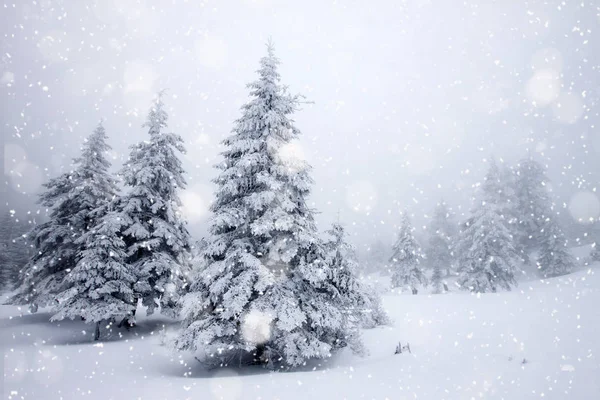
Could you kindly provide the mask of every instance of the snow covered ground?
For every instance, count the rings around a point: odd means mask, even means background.
[[[192,357],[173,353],[161,343],[165,336],[162,324],[175,331],[177,324],[159,317],[139,318],[138,327],[130,332],[124,331],[95,344],[91,341],[92,328],[79,321],[48,323],[49,314],[44,312],[30,315],[25,310],[7,306],[0,306],[0,342],[4,348],[4,399],[308,399],[508,399],[599,399],[600,393],[600,269],[594,266],[564,277],[541,281],[522,282],[517,291],[476,296],[461,292],[442,295],[386,295],[383,299],[395,325],[363,332],[370,354],[363,358],[345,352],[326,362],[309,365],[299,371],[274,373],[259,368],[239,370],[231,369],[203,370]],[[410,342],[412,354],[393,355],[397,341]]]

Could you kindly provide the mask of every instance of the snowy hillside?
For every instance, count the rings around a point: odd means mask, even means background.
[[[294,372],[273,372],[260,368],[204,370],[192,357],[186,358],[160,344],[168,334],[161,331],[164,323],[172,332],[177,324],[162,317],[140,318],[137,327],[129,332],[122,330],[94,345],[91,326],[78,322],[48,323],[50,313],[41,312],[31,315],[18,307],[0,306],[0,341],[5,347],[5,376],[4,399],[269,399],[464,399],[475,398],[498,399],[596,399],[600,390],[600,341],[597,336],[600,325],[600,272],[594,267],[567,276],[541,281],[523,282],[514,292],[474,295],[462,292],[439,295],[384,295],[384,304],[394,322],[393,326],[364,331],[364,338],[370,354],[363,358],[344,352],[321,364],[310,364]],[[413,353],[393,354],[398,341],[409,342]]]

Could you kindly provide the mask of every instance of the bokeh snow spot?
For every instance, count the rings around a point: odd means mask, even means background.
[[[204,133],[200,133],[196,138],[195,143],[197,146],[202,147],[209,145],[211,142],[210,136],[208,134]]]
[[[279,160],[291,170],[297,172],[301,170],[305,167],[305,154],[303,148],[298,142],[294,141],[284,145],[280,148],[278,152]]]
[[[202,185],[195,185],[189,188],[181,194],[182,208],[182,213],[190,223],[196,223],[202,220],[207,214],[209,209],[210,189]]]
[[[273,318],[270,314],[256,310],[251,310],[244,318],[241,328],[242,335],[245,341],[255,344],[261,344],[267,342],[271,336],[271,325]]]
[[[549,69],[545,69],[534,72],[534,74],[527,83],[526,88],[526,94],[529,100],[537,106],[539,107],[543,107],[548,105],[558,98],[560,92],[561,82],[558,74],[555,70]]]
[[[571,197],[568,208],[571,215],[574,220],[581,223],[593,223],[600,215],[600,202],[596,194],[588,191],[583,191],[575,194]]]

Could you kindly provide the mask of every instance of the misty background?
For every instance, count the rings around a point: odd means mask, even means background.
[[[198,238],[205,234],[213,190],[214,164],[220,162],[220,141],[229,134],[241,105],[249,99],[246,84],[254,79],[259,60],[266,52],[265,44],[270,36],[282,63],[280,73],[291,92],[305,95],[308,102],[294,117],[303,135],[290,156],[306,159],[313,167],[314,187],[311,198],[321,231],[339,216],[360,250],[378,240],[391,245],[402,210],[410,211],[419,230],[425,227],[436,203],[444,199],[457,214],[457,222],[468,213],[491,156],[512,165],[529,154],[546,164],[561,217],[586,232],[592,225],[574,224],[574,220],[597,220],[600,206],[596,193],[600,163],[600,138],[598,104],[600,93],[600,7],[593,1],[528,1],[512,0],[301,1],[251,0],[228,1],[144,0],[27,0],[0,3],[0,90],[3,161],[2,204],[22,219],[42,218],[44,212],[34,203],[43,181],[68,170],[82,143],[102,118],[113,147],[113,170],[118,171],[128,156],[128,147],[148,136],[142,125],[155,92],[167,88],[166,102],[170,115],[170,130],[183,136],[189,153],[183,157],[189,185],[182,197],[191,232]]]

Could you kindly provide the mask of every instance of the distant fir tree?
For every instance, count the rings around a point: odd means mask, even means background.
[[[529,157],[521,161],[519,165],[515,186],[518,207],[519,229],[521,233],[519,242],[525,251],[538,250],[538,258],[536,262],[541,277],[549,277],[561,275],[571,272],[575,267],[576,263],[567,246],[567,242],[562,231],[557,214],[553,209],[553,204],[551,196],[547,189],[549,180],[546,176],[545,169],[541,164]]]
[[[118,213],[110,212],[110,206],[106,205],[96,210],[97,223],[76,241],[84,247],[79,256],[79,260],[75,267],[65,278],[64,291],[57,296],[59,301],[51,320],[56,321],[68,318],[72,319],[81,318],[87,323],[96,323],[94,339],[98,340],[100,336],[100,327],[103,322],[112,324],[115,320],[129,318],[135,310],[136,306],[133,289],[136,280],[136,276],[130,265],[126,263],[127,256],[125,243],[120,235],[123,223]]]
[[[541,277],[548,278],[564,275],[572,272],[576,266],[576,262],[568,247],[568,243],[561,229],[556,221],[550,220],[546,223],[540,245],[538,258],[536,263]]]
[[[163,314],[174,317],[178,314],[178,302],[189,271],[189,255],[191,240],[184,220],[181,214],[181,203],[178,192],[186,187],[182,164],[176,153],[185,153],[183,139],[177,134],[166,132],[168,116],[160,93],[155,100],[148,114],[144,127],[148,128],[149,139],[131,147],[130,156],[121,173],[128,192],[120,198],[114,208],[122,223],[122,230],[120,234],[126,245],[127,261],[135,275],[134,292],[150,316],[158,307]]]
[[[336,282],[340,292],[336,298],[339,302],[339,307],[346,309],[356,323],[356,327],[365,328],[371,328],[389,323],[389,319],[381,304],[381,299],[374,289],[359,279],[359,269],[354,248],[347,240],[345,230],[342,224],[336,222],[332,224],[331,229],[326,232],[327,238],[324,243],[329,274],[332,281]]]
[[[74,169],[55,178],[44,184],[45,190],[40,196],[39,202],[50,210],[49,221],[36,226],[28,236],[33,244],[34,255],[24,269],[22,278],[23,282],[18,292],[10,301],[13,304],[30,304],[33,312],[37,307],[56,304],[56,295],[61,291],[66,275],[76,266],[78,253],[83,249],[78,239],[95,223],[93,215],[96,208],[101,207],[113,199],[117,190],[115,180],[108,171],[111,163],[106,159],[106,152],[112,148],[106,143],[107,135],[101,122],[83,144],[80,157],[74,159]]]
[[[0,292],[12,290],[19,282],[20,270],[27,264],[29,257],[29,250],[26,239],[24,237],[28,230],[27,225],[19,221],[13,214],[7,210],[0,215]]]
[[[359,343],[349,318],[338,305],[337,298],[345,289],[331,278],[323,248],[307,200],[312,182],[307,164],[300,162],[292,162],[286,158],[286,147],[301,134],[290,117],[299,106],[299,98],[288,94],[281,84],[277,67],[279,63],[269,43],[267,56],[261,59],[258,80],[250,84],[252,99],[242,107],[242,117],[236,121],[233,134],[224,140],[223,162],[218,166],[220,173],[215,182],[218,186],[215,201],[211,207],[214,214],[210,231],[212,236],[204,254],[204,266],[199,269],[183,305],[183,328],[175,343],[177,349],[194,351],[207,362],[211,360],[225,364],[245,362],[278,363],[288,366],[297,366],[312,358],[327,358],[337,349]]]
[[[429,233],[427,255],[427,263],[433,272],[432,274],[431,283],[434,293],[440,293],[444,290],[443,271],[446,276],[450,275],[450,271],[453,267],[454,261],[454,254],[452,244],[455,237],[457,228],[452,221],[451,213],[446,204],[442,202],[437,205],[433,214],[432,220],[429,226]]]
[[[391,281],[394,288],[410,288],[413,294],[417,294],[419,286],[428,284],[423,271],[422,264],[423,258],[421,253],[421,249],[413,235],[413,228],[407,213],[403,213],[397,240],[393,247],[393,252],[390,261],[392,273]]]
[[[458,241],[457,250],[460,268],[458,282],[463,289],[479,293],[488,292],[495,292],[500,288],[509,290],[517,284],[515,276],[520,258],[515,247],[515,238],[510,229],[512,207],[510,205],[509,190],[496,163],[492,159],[487,172],[482,187],[481,202],[475,209],[472,216],[464,226]]]
[[[513,244],[513,239],[500,213],[495,204],[483,201],[475,209],[472,216],[461,231],[457,245],[457,251],[459,263],[459,276],[457,281],[462,289],[478,293],[495,292],[501,288],[509,290],[517,284],[515,277],[516,268],[519,258]]]

